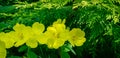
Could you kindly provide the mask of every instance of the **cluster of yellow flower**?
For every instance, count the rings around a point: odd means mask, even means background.
[[[6,52],[5,43],[1,41],[0,42],[0,58],[6,58]]]
[[[18,47],[26,43],[26,45],[32,48],[36,48],[38,46],[38,42],[40,44],[45,44],[49,47],[47,48],[54,48],[56,49],[64,45],[65,41],[67,41],[73,46],[81,46],[86,40],[84,36],[85,36],[84,30],[83,32],[82,30],[78,28],[74,28],[71,30],[68,29],[70,28],[66,28],[65,24],[65,20],[61,21],[63,20],[59,19],[53,23],[54,24],[46,28],[48,29],[45,32],[45,26],[42,24],[38,22],[36,22],[31,26],[33,27],[27,26],[26,26],[23,24],[19,24],[17,23],[13,28],[14,31],[9,32],[7,33],[1,32],[0,35],[0,53],[1,55],[1,50],[4,50],[1,48],[9,48],[14,47],[12,46]],[[5,47],[4,44],[2,42],[6,43],[5,44]],[[5,50],[4,51],[6,54]]]

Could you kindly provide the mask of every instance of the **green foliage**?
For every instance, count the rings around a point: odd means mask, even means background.
[[[18,56],[10,56],[12,57],[7,57],[10,58],[22,58]]]
[[[22,52],[26,51],[28,47],[25,45],[21,46],[18,50],[18,52]]]
[[[70,58],[69,54],[67,52],[61,51],[61,58]]]
[[[27,54],[27,58],[38,58],[37,55],[28,48]]]
[[[87,36],[85,36],[87,40],[83,46],[79,47],[71,48],[68,44],[68,46],[63,47],[63,51],[60,52],[60,50],[50,50],[45,46],[41,46],[35,49],[31,50],[27,52],[26,51],[28,47],[24,46],[21,47],[17,50],[20,52],[13,52],[13,54],[15,53],[24,53],[25,55],[20,56],[22,57],[37,57],[39,56],[45,58],[56,58],[60,56],[62,57],[60,58],[69,58],[73,57],[78,58],[120,58],[120,34],[119,36],[120,32],[120,1],[118,0],[78,0],[39,0],[41,1],[36,0],[34,0],[38,2],[34,2],[33,0],[26,0],[26,2],[22,2],[25,0],[17,0],[9,1],[11,0],[6,0],[6,4],[5,1],[0,0],[0,32],[3,32],[1,31],[7,32],[11,31],[13,26],[17,23],[23,23],[23,24],[31,26],[34,22],[38,22],[43,23],[46,27],[50,25],[59,18],[64,19],[65,17],[66,21],[66,25],[70,27],[70,29],[75,28],[75,27],[80,28],[85,31],[86,35]],[[18,56],[11,56],[11,52],[7,54],[10,55],[10,58],[20,57]],[[7,6],[4,5],[9,5]],[[32,56],[31,55],[32,53]]]

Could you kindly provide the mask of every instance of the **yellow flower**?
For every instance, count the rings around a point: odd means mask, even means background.
[[[0,58],[6,58],[6,54],[5,43],[4,42],[0,40]]]
[[[37,42],[36,38],[32,37],[34,38],[30,38],[26,41],[26,45],[32,48],[36,48],[38,46],[38,42]]]
[[[42,42],[40,41],[42,38],[43,32],[45,28],[44,25],[38,22],[35,22],[32,26],[31,32],[32,32],[31,36],[33,37],[28,38],[30,39],[26,41],[26,45],[31,47],[32,48],[36,48],[38,46],[38,42]]]
[[[14,37],[15,39],[14,35],[14,31],[13,31],[6,33],[2,32],[1,35],[0,40],[4,42],[5,43],[5,47],[8,48],[9,48],[13,47],[15,42]]]
[[[38,45],[39,39],[41,39],[41,37],[40,37],[45,28],[44,29],[44,25],[37,22],[36,22],[31,26],[33,27],[22,25],[24,24],[16,24],[13,29],[14,29],[16,33],[17,41],[15,44],[16,47],[23,45],[25,42],[26,44],[26,45],[32,48],[36,48]]]
[[[21,24],[17,23],[13,28],[16,32],[19,32],[23,31],[26,26],[23,24]]]
[[[36,36],[37,40],[40,44],[46,44],[47,40],[47,38],[48,36],[43,33],[41,34]]]
[[[35,34],[39,34],[43,33],[44,29],[45,31],[45,26],[42,24],[38,22],[36,22],[32,25],[32,29]]]
[[[65,38],[61,36],[62,34],[57,32],[57,30],[53,27],[48,27],[46,32],[44,33],[49,36],[45,37],[47,38],[47,43],[45,44],[47,44],[49,48],[53,48],[57,49],[58,48],[64,44],[66,38]]]
[[[84,36],[85,36],[84,30],[83,32],[81,29],[77,28],[73,28],[70,32],[70,39],[67,40],[71,43],[72,46],[82,46],[83,44],[86,40]]]
[[[31,27],[23,25],[24,24],[19,24],[17,23],[13,28],[15,32],[16,41],[15,46],[16,47],[18,47],[24,44],[25,42],[26,44],[26,42],[29,38],[29,36],[30,38],[32,33],[31,32]]]
[[[45,33],[46,37],[47,35],[46,39],[47,37],[47,41],[46,44],[47,44],[49,48],[55,48],[56,49],[64,45],[64,43],[68,38],[68,29],[67,31],[65,24],[60,20],[62,19],[59,19],[53,23],[53,25],[48,27],[46,32]]]
[[[34,42],[38,42],[37,41],[41,44],[43,44],[45,40],[43,40],[44,35],[43,37],[43,31],[45,30],[45,26],[43,24],[36,22],[32,25],[33,38],[34,36],[34,38],[30,40],[33,40],[28,42],[31,42],[32,45],[33,41],[35,44],[34,45],[38,44]]]
[[[63,22],[61,19],[57,19],[57,21],[53,22],[53,26],[55,24],[65,24],[65,21],[67,20],[63,19]]]

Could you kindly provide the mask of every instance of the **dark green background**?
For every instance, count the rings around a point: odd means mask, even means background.
[[[85,34],[86,40],[86,41],[83,46],[73,48],[76,53],[76,55],[74,55],[70,50],[68,53],[64,53],[60,55],[58,54],[59,49],[57,50],[48,49],[46,46],[42,45],[41,44],[38,48],[32,49],[31,49],[25,46],[22,46],[18,48],[12,47],[14,48],[8,49],[7,48],[8,53],[7,57],[10,58],[20,58],[26,55],[27,55],[28,58],[39,57],[37,56],[44,58],[59,58],[61,55],[61,58],[65,58],[65,57],[70,58],[68,57],[75,58],[120,58],[120,17],[120,1],[118,0],[84,0],[86,1],[80,0],[39,0],[0,0],[0,32],[8,32],[14,29],[11,28],[17,23],[20,23],[31,26],[34,22],[38,22],[43,23],[46,27],[50,25],[55,21],[60,18],[62,19],[66,19],[66,26],[71,28],[80,28],[85,31],[86,35]],[[48,7],[50,3],[52,5],[50,9]],[[85,6],[84,7],[85,3],[83,2],[87,2],[87,5]],[[33,55],[34,56],[29,56],[29,55]],[[72,8],[75,7],[74,9]],[[64,57],[62,57],[63,55]]]

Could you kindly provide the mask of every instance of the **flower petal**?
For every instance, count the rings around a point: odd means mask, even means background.
[[[81,39],[74,41],[75,45],[78,46],[82,46],[83,44],[86,40],[85,38],[81,38]]]
[[[23,24],[18,24],[18,23],[12,28],[16,31],[20,31],[24,29],[25,27],[25,25]]]
[[[32,30],[37,34],[39,34],[43,32],[45,28],[45,26],[44,25],[39,23],[40,22],[35,22],[32,26]]]
[[[0,58],[6,58],[6,52],[7,54],[5,47],[5,43],[2,41],[0,41]]]
[[[32,48],[36,48],[38,45],[37,41],[35,39],[31,38],[30,39],[26,41],[26,45]]]
[[[84,37],[85,35],[84,31],[80,30],[82,29],[77,28],[73,28],[70,32],[70,38],[68,40],[71,44],[73,46],[82,46],[83,44],[86,40]]]
[[[55,41],[53,45],[53,48],[57,49],[62,46],[63,46],[65,41],[63,41],[59,39]]]
[[[73,28],[70,32],[71,35],[75,36],[84,37],[85,35],[84,31],[80,30],[82,29],[77,28]]]

